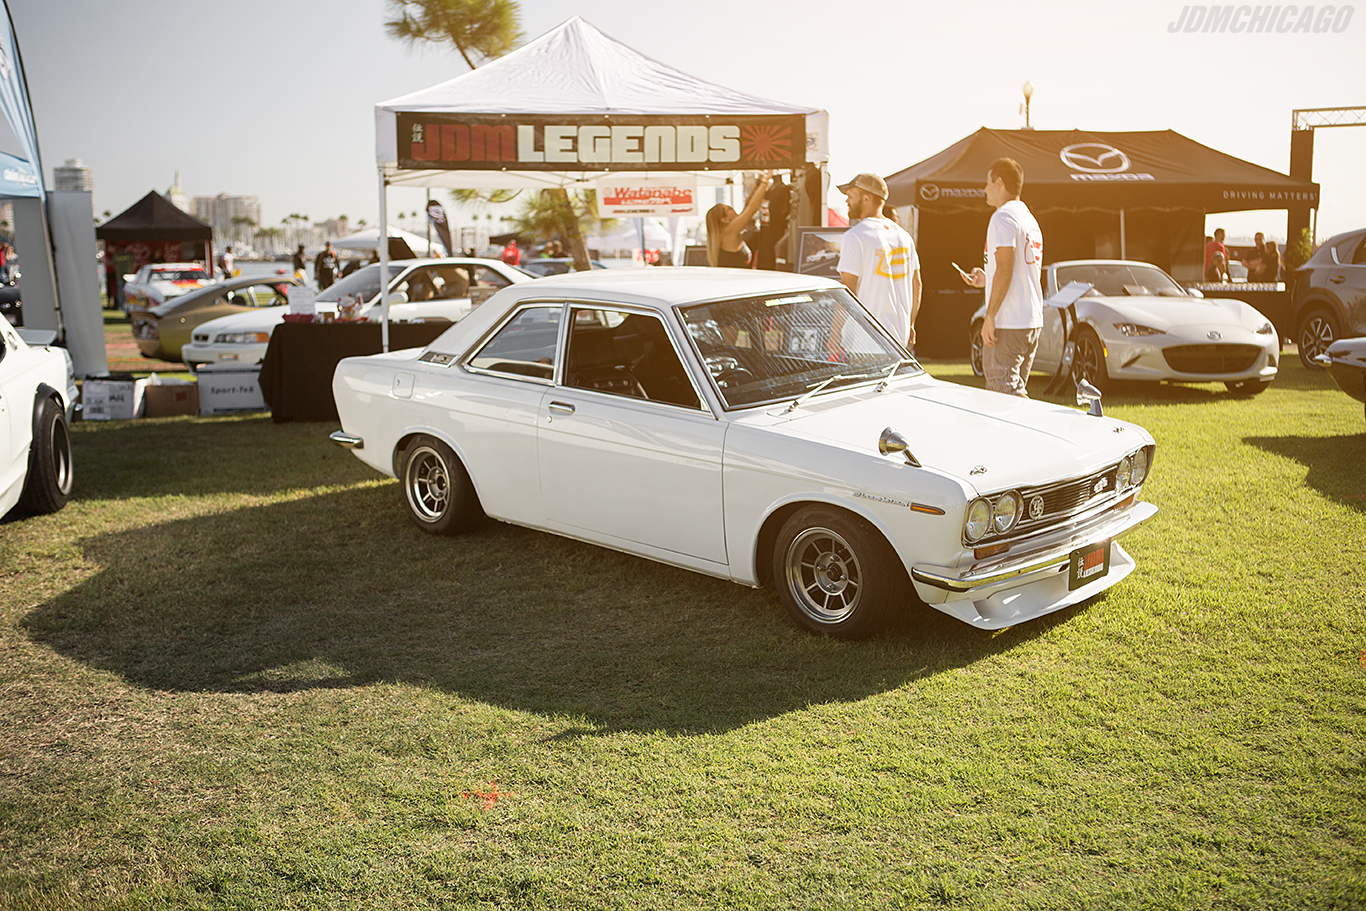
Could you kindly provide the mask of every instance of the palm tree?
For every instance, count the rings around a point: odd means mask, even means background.
[[[390,37],[414,46],[421,42],[450,44],[473,70],[481,62],[501,56],[514,48],[521,39],[518,3],[514,0],[386,0],[390,18],[386,19],[385,28]]]
[[[584,190],[572,194],[562,188],[546,190],[529,196],[518,213],[512,220],[518,233],[547,239],[564,238],[567,242],[577,270],[586,271],[591,267],[584,238],[585,233],[603,233],[616,228],[616,220],[598,218],[594,190]]]

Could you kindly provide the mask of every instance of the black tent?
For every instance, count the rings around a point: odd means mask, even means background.
[[[1155,263],[1181,281],[1196,282],[1202,278],[1205,215],[1211,212],[1318,206],[1319,187],[1217,151],[1173,131],[1121,132],[998,130],[983,128],[935,155],[888,177],[889,201],[897,207],[911,206],[926,295],[917,329],[927,355],[954,356],[965,352],[968,317],[981,301],[981,292],[967,291],[950,262],[969,268],[982,263],[986,224],[991,214],[984,197],[985,174],[992,161],[1005,156],[1020,162],[1026,175],[1022,198],[1039,221],[1044,234],[1044,263],[1085,258],[1128,258]]]
[[[121,213],[95,228],[96,239],[105,242],[105,258],[108,300],[112,303],[117,299],[120,275],[133,272],[148,262],[201,262],[210,273],[213,268],[212,244],[213,230],[210,225],[181,211],[160,194],[152,191]]]

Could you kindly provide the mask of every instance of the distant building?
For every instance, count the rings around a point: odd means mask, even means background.
[[[191,215],[190,202],[189,197],[184,193],[180,185],[179,173],[177,169],[175,173],[175,180],[173,185],[167,189],[164,195],[174,206],[183,212]]]
[[[314,223],[313,228],[320,233],[324,240],[335,240],[352,233],[349,228],[349,220],[344,217]]]
[[[212,197],[196,196],[191,201],[191,214],[212,226],[219,243],[246,243],[250,241],[256,228],[261,226],[261,209],[258,196],[231,196],[225,193]]]
[[[67,159],[63,166],[57,166],[53,167],[54,189],[61,191],[80,191],[93,192],[93,171],[78,158]]]

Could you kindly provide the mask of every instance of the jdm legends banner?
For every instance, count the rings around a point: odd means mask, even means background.
[[[745,116],[704,116],[622,115],[614,116],[462,114],[421,112],[396,114],[399,169],[575,171],[608,171],[751,170],[800,168],[807,153],[804,115]]]
[[[697,215],[696,178],[683,177],[680,181],[667,177],[653,177],[642,175],[633,177],[603,177],[595,182],[598,215],[604,218],[629,217],[673,217]]]

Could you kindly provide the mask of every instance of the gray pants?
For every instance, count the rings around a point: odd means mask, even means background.
[[[983,347],[983,365],[987,390],[1024,397],[1028,397],[1027,384],[1039,341],[1041,329],[995,329],[996,345]]]

